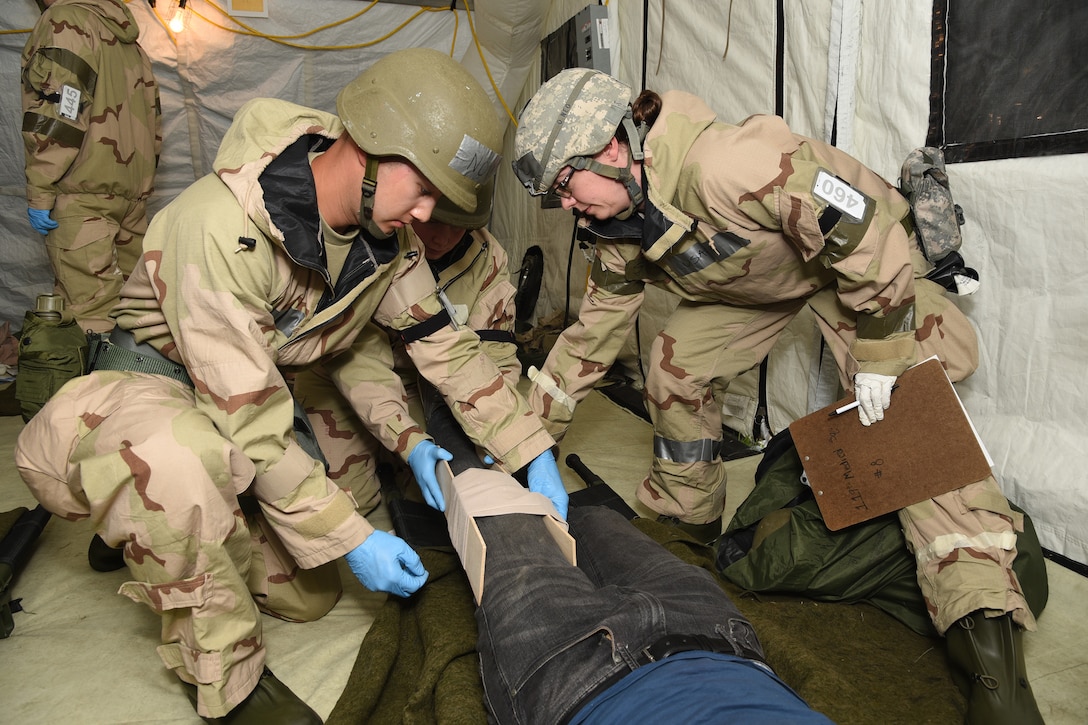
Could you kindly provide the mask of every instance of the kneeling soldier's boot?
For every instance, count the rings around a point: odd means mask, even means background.
[[[221,718],[200,718],[214,725],[321,725],[323,719],[296,695],[266,667],[263,672],[255,688],[246,699],[233,708],[227,715]],[[182,682],[187,694],[195,709],[197,702],[197,690],[195,686]]]
[[[106,543],[99,535],[95,534],[90,543],[88,551],[88,560],[92,569],[101,572],[111,572],[126,567],[123,556],[124,548],[115,548]]]
[[[965,724],[970,725],[1042,725],[1043,721],[1027,678],[1022,643],[1022,632],[1009,615],[989,618],[979,611],[957,620],[946,632],[946,644],[954,678],[968,700]]]

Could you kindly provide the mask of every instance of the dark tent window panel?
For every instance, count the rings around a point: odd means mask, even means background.
[[[1088,0],[934,0],[930,119],[927,144],[944,148],[946,161],[956,162],[1088,152]]]

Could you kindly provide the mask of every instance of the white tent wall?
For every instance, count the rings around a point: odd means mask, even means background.
[[[1088,348],[1088,262],[1082,251],[1087,222],[1082,190],[1088,186],[1088,162],[1080,155],[950,165],[953,192],[967,213],[964,254],[982,275],[983,289],[973,297],[956,300],[979,328],[982,353],[980,371],[959,387],[1008,495],[1032,514],[1045,547],[1078,561],[1088,562],[1088,498],[1077,459],[1087,441],[1088,386],[1081,385],[1079,356]],[[221,30],[194,16],[175,44],[144,1],[130,2],[162,88],[165,142],[152,207],[157,210],[207,169],[235,110],[248,99],[266,95],[332,111],[337,90],[368,64],[396,47],[425,46],[454,52],[491,92],[500,118],[516,115],[540,83],[539,40],[587,5],[585,0],[480,0],[472,13],[487,65],[479,59],[465,12],[424,12],[386,40],[355,50],[303,50]],[[782,112],[796,132],[827,139],[828,87],[837,105],[838,143],[892,181],[907,150],[924,144],[929,113],[930,3],[865,3],[860,0],[785,1]],[[664,90],[677,87],[702,95],[728,122],[775,110],[776,3],[708,3],[703,0],[610,0],[608,34],[614,74],[632,86]],[[18,85],[19,56],[26,34],[0,33],[0,225],[4,264],[0,266],[0,319],[17,327],[36,294],[50,290],[51,278],[41,240],[26,221]],[[504,162],[500,172],[493,228],[516,266],[529,245],[544,248],[546,272],[536,318],[562,308],[573,222],[571,214],[530,201]],[[771,356],[769,377],[771,429],[779,430],[808,410],[818,390],[814,363],[819,340],[810,319],[798,318]],[[248,18],[247,23],[267,35],[299,33],[357,13],[369,3],[341,0],[268,0],[269,19]],[[308,46],[338,46],[378,40],[421,11],[415,6],[377,4],[360,19],[291,42]],[[749,375],[730,386],[725,401],[730,424],[743,430],[755,413],[755,379]],[[652,291],[640,317],[643,355],[676,301]],[[0,31],[30,28],[39,13],[31,0],[7,0],[0,15]],[[584,290],[588,262],[577,249],[569,276],[572,317]],[[208,0],[190,0],[199,14],[229,27]],[[513,123],[506,139],[506,159],[512,158]],[[625,361],[634,368],[634,343]]]

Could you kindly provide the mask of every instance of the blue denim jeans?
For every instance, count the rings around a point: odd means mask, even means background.
[[[638,668],[638,653],[666,635],[700,635],[727,639],[762,655],[762,649],[749,622],[706,570],[684,563],[609,508],[593,507],[571,508],[568,523],[577,543],[578,566],[569,566],[538,516],[517,514],[477,519],[487,546],[484,594],[476,613],[483,684],[488,705],[500,723],[561,723],[618,674]]]

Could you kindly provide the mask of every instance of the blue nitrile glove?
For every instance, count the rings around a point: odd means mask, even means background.
[[[42,235],[46,235],[52,230],[57,228],[58,224],[51,216],[51,211],[42,209],[28,208],[27,212],[31,226]]]
[[[438,446],[430,440],[423,440],[413,448],[408,457],[408,462],[413,474],[421,489],[426,503],[439,511],[444,512],[445,508],[444,498],[436,476],[435,468],[438,460],[451,461],[453,458],[452,454]]]
[[[884,419],[884,410],[889,407],[892,390],[896,381],[897,377],[873,373],[857,373],[854,378],[855,396],[858,403],[860,421],[865,427]]]
[[[568,495],[566,491],[553,455],[550,450],[546,450],[530,462],[527,473],[527,479],[529,490],[543,494],[550,499],[558,512],[561,518],[566,519],[568,507]]]
[[[375,530],[358,547],[344,555],[352,571],[367,589],[377,592],[386,592],[402,597],[407,597],[419,589],[427,580],[428,574],[418,555],[404,540],[383,531]]]

